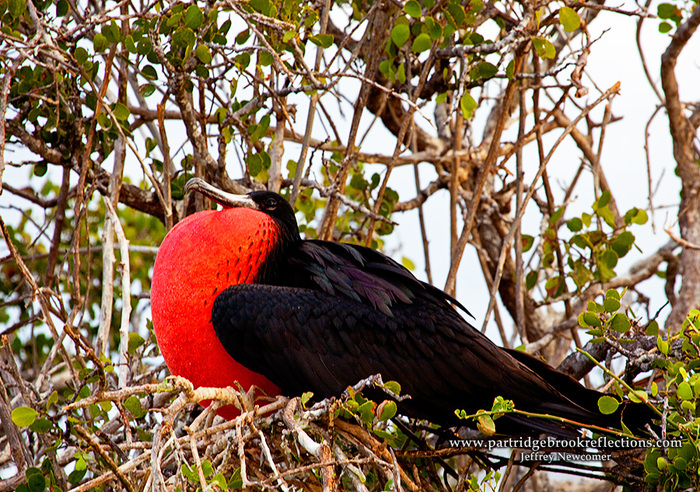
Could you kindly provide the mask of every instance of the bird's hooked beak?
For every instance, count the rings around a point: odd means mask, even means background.
[[[192,192],[197,192],[227,208],[244,207],[259,210],[258,204],[247,195],[232,194],[219,189],[200,178],[192,178],[185,184],[185,194]]]

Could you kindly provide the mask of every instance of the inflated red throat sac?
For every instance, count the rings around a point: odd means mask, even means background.
[[[263,213],[247,208],[230,208],[224,210],[199,212],[185,218],[168,233],[160,248],[154,265],[151,294],[153,324],[161,352],[172,374],[187,378],[197,387],[223,387],[234,386],[236,380],[246,391],[254,384],[271,396],[279,394],[279,388],[263,376],[242,366],[228,354],[217,337],[211,322],[211,311],[215,298],[229,286],[242,283],[252,283],[273,242],[275,231],[273,220]],[[217,412],[225,418],[233,418],[239,413],[235,407],[227,406]]]

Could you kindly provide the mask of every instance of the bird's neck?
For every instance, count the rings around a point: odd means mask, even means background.
[[[290,250],[297,246],[301,241],[298,229],[290,230],[278,221],[274,220],[267,224],[270,228],[269,233],[258,237],[262,239],[259,245],[259,249],[264,252],[264,257],[261,257],[261,263],[257,269],[257,273],[254,283],[277,285],[279,277],[284,276],[287,265],[286,259]]]

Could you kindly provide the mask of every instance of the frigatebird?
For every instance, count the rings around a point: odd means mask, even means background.
[[[471,413],[490,408],[497,395],[514,401],[516,409],[565,418],[583,424],[619,429],[622,416],[630,429],[642,429],[651,416],[646,406],[629,404],[613,415],[602,415],[596,406],[601,393],[586,388],[573,379],[524,352],[500,348],[468,322],[460,313],[461,304],[438,288],[417,279],[410,271],[380,252],[361,246],[326,241],[301,239],[293,208],[277,193],[257,190],[247,195],[230,195],[196,178],[187,182],[186,191],[197,191],[224,206],[224,210],[195,213],[177,224],[163,241],[155,263],[151,295],[153,322],[161,351],[172,372],[190,379],[197,386],[232,386],[236,380],[246,388],[254,383],[269,394],[299,395],[311,390],[318,399],[340,395],[347,387],[371,375],[380,374],[385,381],[396,380],[411,398],[400,403],[400,412],[446,426],[465,425],[454,415],[457,408]],[[510,413],[496,426],[499,433],[546,433],[571,436],[572,425]]]

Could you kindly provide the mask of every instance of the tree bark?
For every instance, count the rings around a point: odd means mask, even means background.
[[[676,78],[675,69],[678,57],[700,24],[700,6],[697,6],[687,21],[680,25],[662,58],[661,71],[662,88],[666,99],[665,104],[669,120],[670,130],[673,142],[673,151],[677,166],[676,171],[682,182],[679,216],[680,233],[683,240],[693,245],[700,245],[700,168],[698,164],[698,157],[693,146],[695,131],[689,120],[684,113],[684,106],[680,100],[678,83]],[[679,271],[682,281],[679,293],[665,325],[669,331],[678,331],[690,309],[697,308],[700,304],[700,250],[685,246],[679,256]]]

